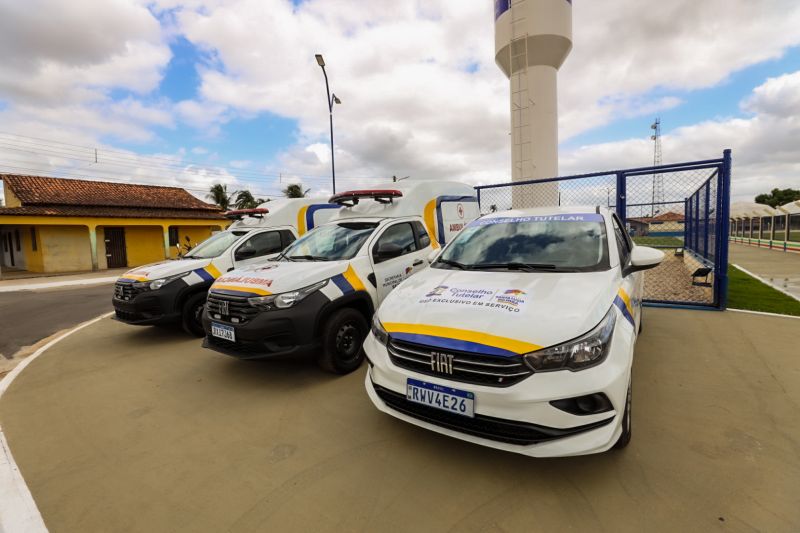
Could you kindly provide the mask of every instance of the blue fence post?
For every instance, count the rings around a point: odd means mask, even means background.
[[[683,247],[687,249],[688,241],[691,229],[691,220],[689,206],[689,198],[686,198],[684,202],[684,232]]]
[[[729,148],[723,151],[723,163],[718,188],[718,194],[720,198],[720,209],[718,210],[719,234],[720,249],[715,266],[715,278],[717,307],[721,310],[727,309],[728,291],[728,278],[727,274],[729,255],[729,245],[728,238],[730,222],[729,218],[730,204],[730,188],[732,161],[732,153]]]
[[[705,202],[704,225],[703,248],[703,257],[707,260],[709,256],[708,252],[709,230],[709,226],[710,198],[710,180],[706,182],[705,191]]]
[[[478,205],[479,207],[479,214],[482,210],[481,209],[481,188],[476,187]]]
[[[626,175],[622,172],[618,172],[616,175],[616,213],[624,225],[627,225],[626,202]]]

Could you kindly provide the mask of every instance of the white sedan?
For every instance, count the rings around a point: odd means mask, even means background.
[[[524,209],[491,214],[469,224],[432,262],[431,267],[401,283],[386,299],[373,319],[372,330],[364,345],[369,365],[365,386],[372,401],[381,411],[423,428],[479,444],[538,457],[590,454],[626,446],[631,437],[631,376],[635,341],[640,328],[644,270],[657,266],[663,260],[663,252],[634,244],[615,214],[601,207]]]

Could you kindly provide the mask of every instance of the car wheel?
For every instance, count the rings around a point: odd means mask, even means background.
[[[632,434],[632,419],[631,415],[632,399],[632,384],[630,381],[629,384],[626,399],[626,404],[622,422],[622,432],[614,447],[616,449],[623,449],[629,444]]]
[[[322,350],[317,360],[320,367],[329,372],[340,374],[347,374],[357,369],[361,364],[364,358],[363,343],[367,333],[368,327],[367,321],[361,313],[351,308],[344,308],[337,311],[327,320],[322,329]]]
[[[202,337],[206,335],[202,324],[202,315],[205,309],[206,297],[206,293],[198,293],[188,298],[184,304],[182,310],[181,320],[183,329],[188,333],[197,337]]]

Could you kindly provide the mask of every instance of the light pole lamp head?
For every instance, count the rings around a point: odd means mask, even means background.
[[[319,66],[324,68],[325,66],[325,62],[323,56],[320,54],[315,54],[315,57],[317,62]]]
[[[340,99],[334,94],[332,95],[333,103],[337,104],[341,104],[342,103]]]

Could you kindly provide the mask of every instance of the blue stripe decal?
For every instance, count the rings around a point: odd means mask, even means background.
[[[620,296],[616,296],[614,302],[615,305],[619,308],[623,315],[631,324],[631,325],[635,325],[634,319],[630,313],[625,303]]]
[[[417,334],[401,333],[391,333],[390,337],[409,342],[446,349],[468,352],[485,355],[489,355],[501,357],[512,357],[520,355],[510,351],[478,343],[441,337]]]
[[[241,291],[222,289],[213,289],[211,292],[224,295],[242,297],[261,297],[265,295],[246,291]]]
[[[443,246],[445,244],[444,235],[444,225],[442,212],[440,208],[442,203],[447,202],[478,203],[477,197],[471,196],[441,196],[437,198],[437,210],[436,208],[438,223],[438,243]]]
[[[344,276],[343,274],[339,274],[331,278],[331,279],[344,294],[348,294],[356,291],[350,283]]]
[[[315,227],[314,222],[314,218],[313,216],[316,211],[326,209],[340,209],[343,205],[333,204],[316,204],[309,206],[306,212],[306,231],[309,231]]]
[[[212,275],[202,268],[194,270],[194,274],[195,273],[201,277],[204,281],[214,281],[215,279]]]

